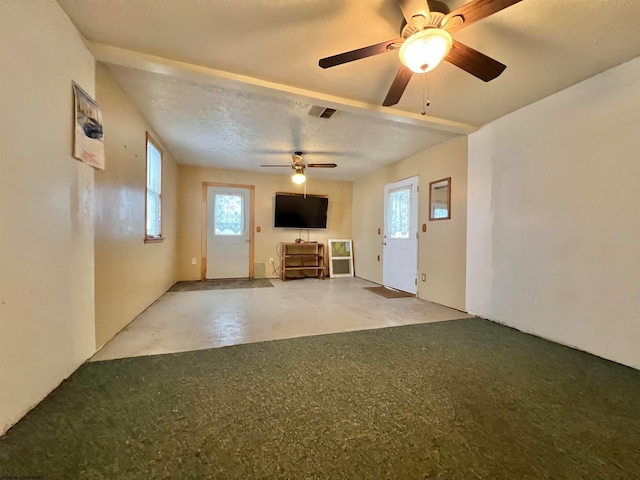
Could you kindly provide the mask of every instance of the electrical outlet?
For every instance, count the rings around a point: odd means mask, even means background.
[[[273,257],[270,257],[269,259],[269,263],[272,264],[274,263],[274,261]]]
[[[422,274],[421,279],[424,283],[426,280],[426,274]]]
[[[191,261],[192,265],[196,265],[196,260],[197,262],[196,258],[192,258]]]

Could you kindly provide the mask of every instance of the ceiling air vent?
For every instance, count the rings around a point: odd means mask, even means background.
[[[337,110],[331,108],[314,105],[312,105],[306,111],[307,115],[314,117],[323,118],[328,119],[333,117]]]

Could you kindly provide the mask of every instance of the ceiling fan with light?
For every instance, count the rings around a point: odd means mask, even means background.
[[[452,12],[443,2],[422,0],[396,0],[405,17],[401,29],[401,37],[321,59],[318,66],[328,68],[398,49],[402,65],[397,73],[382,106],[391,106],[397,104],[414,73],[423,73],[432,71],[443,59],[487,83],[496,78],[506,69],[505,65],[452,38],[452,33],[517,3],[522,0],[471,0]]]
[[[334,168],[338,165],[334,163],[304,163],[302,159],[303,152],[297,151],[292,156],[293,163],[289,165],[287,164],[262,164],[261,167],[283,167],[295,169],[295,172],[292,177],[293,183],[302,184],[306,181],[306,177],[304,173],[304,168]]]

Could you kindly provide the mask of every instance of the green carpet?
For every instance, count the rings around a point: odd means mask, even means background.
[[[89,363],[83,366],[0,440],[0,476],[39,476],[48,479],[159,479],[163,478],[286,479],[476,479],[637,479],[640,474],[640,372],[478,318],[455,321],[268,342],[192,352]]]

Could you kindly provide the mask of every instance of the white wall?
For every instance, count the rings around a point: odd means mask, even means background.
[[[72,79],[82,86],[91,96],[94,92],[94,62],[76,30],[55,1],[2,1],[0,5],[0,43],[2,50],[0,73],[0,435],[40,401],[94,352],[93,200],[94,170],[71,157],[73,114]]]
[[[469,178],[467,248],[467,308],[469,312],[640,369],[640,57],[632,61],[612,69],[491,123],[469,137]]]

